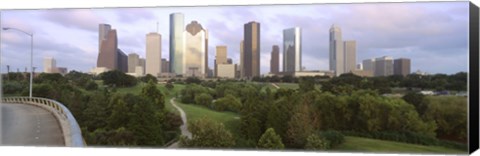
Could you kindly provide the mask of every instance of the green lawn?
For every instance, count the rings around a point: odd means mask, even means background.
[[[280,88],[295,89],[299,88],[299,85],[296,83],[276,83]]]
[[[356,152],[373,152],[396,153],[429,153],[462,154],[467,154],[467,152],[459,150],[453,149],[437,146],[428,146],[412,144],[404,143],[389,141],[373,139],[357,137],[345,136],[345,142],[331,151],[339,151],[343,152],[347,151]]]

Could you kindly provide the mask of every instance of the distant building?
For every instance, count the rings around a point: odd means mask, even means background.
[[[218,64],[218,73],[217,77],[220,78],[228,78],[232,79],[237,77],[236,76],[235,74],[237,69],[236,68],[236,64]]]
[[[218,69],[218,65],[221,64],[227,64],[227,47],[225,46],[217,46],[216,49],[216,55],[214,65],[215,65],[214,74],[217,78]]]
[[[161,70],[161,35],[155,32],[152,32],[146,35],[146,74],[150,74],[156,77],[160,76]]]
[[[260,76],[260,48],[261,50],[260,43],[260,23],[253,21],[248,23],[244,24],[244,30],[243,51],[243,60],[242,69],[244,72],[242,76],[245,77],[250,78],[256,76]]]
[[[243,47],[244,49],[243,45],[244,41],[242,40],[240,43],[240,59],[239,68],[238,66],[240,73],[239,77],[243,77],[244,75],[244,66],[243,68],[244,64],[244,52]]]
[[[272,48],[270,64],[270,73],[273,73],[274,74],[279,72],[279,46],[277,45],[273,45]]]
[[[50,57],[46,57],[45,59],[44,57],[44,73],[54,73],[54,71],[57,67],[56,66],[56,60],[54,58]]]
[[[128,57],[122,50],[118,49],[117,50],[117,67],[116,69],[125,73],[129,72],[128,71]]]
[[[227,64],[233,64],[233,60],[231,58],[227,58]]]
[[[99,49],[99,53],[101,51],[102,43],[103,41],[107,39],[108,33],[110,32],[111,28],[112,27],[108,24],[99,24],[99,41],[98,45]]]
[[[400,75],[407,76],[411,71],[411,63],[410,59],[406,58],[399,58],[394,60],[394,75]]]
[[[365,77],[372,77],[374,76],[373,71],[365,70],[353,70],[349,72],[351,73],[358,76]]]
[[[184,61],[183,63],[184,53],[184,15],[181,13],[173,13],[171,14],[170,15],[170,25],[169,36],[170,44],[169,48],[170,52],[170,60],[169,58],[170,64],[170,72],[175,73],[178,75],[182,75],[184,73],[183,69]]]
[[[330,71],[334,71],[335,75],[338,76],[344,73],[344,66],[345,64],[343,47],[342,34],[340,27],[336,26],[337,25],[332,25],[329,31],[329,69]]]
[[[134,73],[136,69],[136,67],[140,65],[140,62],[139,55],[135,53],[132,53],[128,55],[128,73]]]
[[[100,51],[98,57],[97,63],[97,67],[104,67],[110,70],[113,70],[118,69],[118,55],[117,40],[117,36],[116,31],[114,28],[113,30],[109,30],[107,34],[100,44]]]
[[[146,59],[142,58],[139,59],[139,64],[142,68],[143,69],[142,73],[144,73],[141,75],[145,75],[146,61]]]
[[[375,59],[365,59],[367,60],[363,60],[362,65],[363,70],[368,71],[372,71],[370,72],[375,73]]]
[[[170,64],[168,60],[162,58],[162,67],[161,65],[162,69],[161,72],[164,73],[170,73],[169,68],[170,70],[169,65]]]
[[[388,56],[382,56],[384,57],[376,58],[375,61],[375,70],[374,75],[377,76],[388,76],[393,75],[393,58]]]
[[[345,60],[344,68],[345,66],[344,72],[348,72],[352,71],[356,69],[356,41],[352,40],[348,41],[344,41],[344,45],[343,50],[344,48],[344,62]]]
[[[55,67],[54,73],[58,73],[62,75],[64,75],[68,73],[68,69],[65,67],[57,67],[56,69]]]
[[[93,68],[90,72],[90,74],[94,75],[98,75],[104,72],[106,72],[110,70],[111,69],[109,69],[105,67],[95,67],[97,68]]]
[[[296,28],[292,28],[283,30],[283,71],[285,72],[302,71],[302,54],[301,41],[302,43],[301,36],[301,29],[298,27],[294,27]]]
[[[271,73],[267,74],[267,76],[272,76],[276,75],[277,76],[286,76],[301,77],[309,77],[322,76],[326,76],[331,77],[335,76],[333,71],[325,71],[314,70],[310,71],[304,71],[286,72],[279,72],[275,74]]]
[[[364,64],[361,63],[357,64],[357,68],[355,69],[359,70],[363,70],[363,65]]]
[[[207,75],[206,71],[208,70],[207,61],[207,42],[207,31],[203,29],[203,28],[197,21],[193,21],[186,26],[186,30],[184,33],[185,44],[184,51],[184,61],[183,70],[184,72],[183,77],[196,77],[205,78]]]

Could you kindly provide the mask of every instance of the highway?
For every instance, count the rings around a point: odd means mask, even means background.
[[[58,121],[52,113],[40,107],[35,106],[27,104],[11,104],[3,103],[0,104],[1,114],[1,118],[0,145],[7,146],[65,146],[65,144],[62,132],[60,125]]]

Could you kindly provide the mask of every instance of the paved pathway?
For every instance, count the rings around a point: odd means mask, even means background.
[[[52,113],[40,107],[35,106],[27,104],[14,104],[2,103],[0,106],[1,115],[0,136],[0,145],[27,146],[65,146],[62,130],[58,121]]]
[[[191,132],[188,131],[187,122],[187,118],[185,112],[184,113],[183,109],[176,105],[175,100],[175,98],[172,98],[170,101],[170,102],[180,113],[183,123],[180,127],[181,131],[181,134],[188,137],[190,140],[192,136]],[[179,140],[168,147],[169,148],[178,148],[179,146]]]
[[[271,83],[271,85],[278,89],[280,88],[277,84],[273,83]]]

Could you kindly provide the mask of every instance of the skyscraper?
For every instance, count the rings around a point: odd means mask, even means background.
[[[139,66],[143,67],[141,69],[143,70],[140,72],[136,71],[136,73],[139,72],[137,73],[141,73],[141,75],[145,75],[146,65],[146,59],[142,58],[140,58],[139,61]]]
[[[150,74],[156,77],[160,76],[161,70],[161,35],[155,32],[152,32],[146,35],[146,74]]]
[[[344,55],[343,46],[342,35],[340,27],[336,26],[337,25],[332,25],[329,31],[329,69],[334,72],[337,77],[343,73],[344,73]]]
[[[181,13],[172,13],[174,14],[170,14],[170,37],[169,35],[170,43],[170,60],[170,72],[175,73],[178,75],[180,75],[184,73],[183,69],[183,65],[184,43],[184,15]]]
[[[368,71],[372,71],[370,72],[375,73],[375,59],[365,59],[367,60],[363,60],[362,65],[363,69],[362,70]]]
[[[169,61],[165,60],[167,59],[162,58],[162,67],[161,65],[162,69],[161,72],[164,73],[169,73]]]
[[[227,47],[225,46],[217,46],[216,49],[215,65],[214,76],[217,77],[218,75],[218,64],[226,64],[227,62]]]
[[[302,59],[301,54],[301,29],[298,27],[294,27],[296,28],[292,28],[283,30],[283,71],[286,72],[302,71],[302,67],[301,63]]]
[[[394,75],[400,75],[407,76],[411,71],[411,63],[410,59],[406,58],[399,58],[394,60]]]
[[[135,53],[132,53],[128,55],[128,73],[135,73],[136,66],[139,66],[140,64],[139,55]]]
[[[393,75],[393,58],[388,56],[382,56],[384,57],[376,58],[375,61],[375,69],[374,76],[388,76]]]
[[[200,24],[196,21],[192,21],[191,23],[186,26],[186,30],[184,33],[185,44],[184,51],[183,65],[184,77],[199,77],[203,78],[207,76],[205,72],[208,68],[206,65],[206,50],[207,43],[206,45],[207,39],[206,41],[207,36],[206,32]]]
[[[121,49],[117,49],[117,67],[116,69],[125,73],[128,72],[128,57]]]
[[[54,73],[55,69],[57,68],[56,65],[56,60],[54,58],[50,57],[45,57],[44,60],[44,73]]]
[[[344,72],[350,72],[356,69],[356,41],[352,40],[348,41],[344,41],[344,63],[345,61],[344,68],[345,66]]]
[[[107,37],[108,33],[111,29],[111,26],[108,24],[99,24],[99,41],[98,45],[99,49],[99,53],[101,50],[101,45],[104,39],[105,40]]]
[[[243,39],[240,43],[240,59],[239,63],[240,61],[239,66],[240,73],[239,77],[244,77],[244,67],[243,69],[244,61],[243,63],[244,59],[243,41],[244,43]]]
[[[109,70],[113,70],[118,69],[118,51],[117,44],[118,46],[116,30],[112,29],[113,30],[109,30],[107,34],[105,39],[103,39],[101,44],[100,45],[100,51],[98,57],[97,63],[97,67],[104,67],[108,69]]]
[[[253,21],[252,22],[246,23],[244,26],[244,43],[243,47],[244,56],[243,60],[244,66],[243,64],[244,75],[245,77],[250,78],[256,76],[260,76],[260,23]]]
[[[279,46],[277,45],[273,45],[272,48],[271,56],[270,67],[270,73],[273,73],[274,74],[279,72]]]

